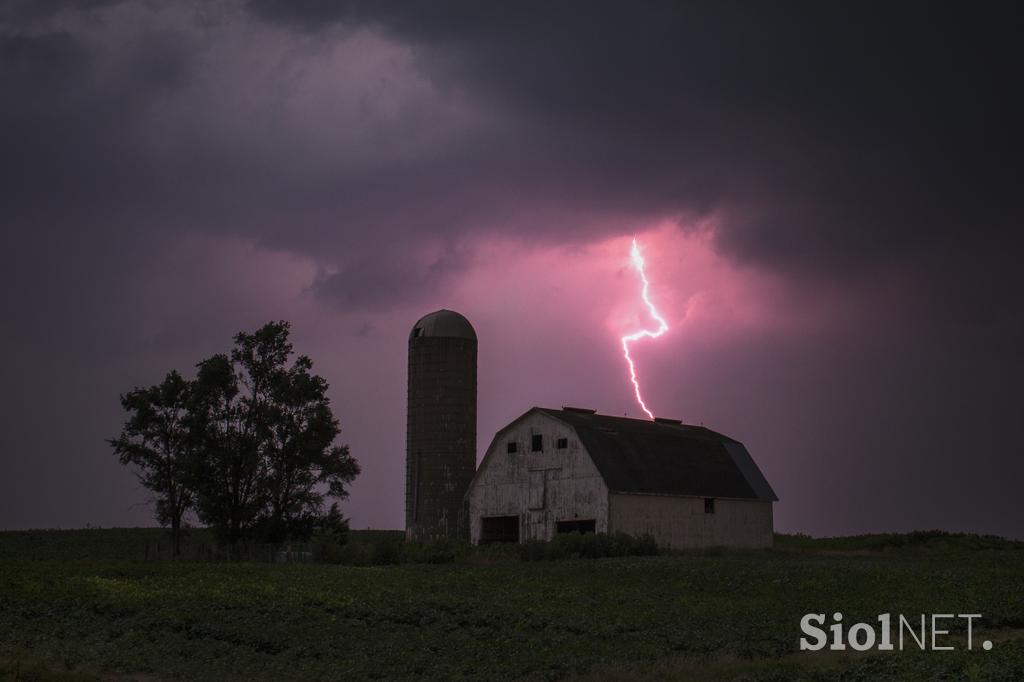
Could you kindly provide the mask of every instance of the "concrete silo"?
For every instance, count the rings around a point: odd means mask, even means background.
[[[415,541],[443,537],[468,539],[468,520],[463,498],[475,471],[476,447],[477,338],[473,327],[465,317],[455,311],[439,310],[423,317],[413,327],[409,339],[407,435],[406,537]]]

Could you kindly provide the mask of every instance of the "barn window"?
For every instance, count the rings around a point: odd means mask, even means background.
[[[582,534],[595,533],[596,525],[596,521],[592,519],[588,520],[580,520],[558,521],[556,525],[556,534],[578,533]]]
[[[517,445],[518,445],[516,441],[509,441],[507,444],[507,453],[516,453],[518,450]]]
[[[532,436],[531,448],[533,452],[538,452],[543,451],[543,446],[542,435],[536,434]]]
[[[715,498],[704,498],[704,512],[707,514],[711,514],[715,513]]]
[[[556,442],[556,449],[566,449],[568,446],[568,438],[558,438]]]

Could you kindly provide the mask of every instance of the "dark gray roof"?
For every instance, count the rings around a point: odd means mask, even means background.
[[[410,333],[410,339],[421,337],[436,337],[461,338],[477,340],[476,334],[470,322],[460,313],[446,309],[442,309],[428,314],[417,321]]]
[[[596,465],[610,491],[617,492],[754,499],[777,501],[777,497],[746,450],[742,443],[704,427],[688,425],[672,420],[653,421],[600,415],[592,411],[575,408],[558,409],[534,408],[573,427]]]

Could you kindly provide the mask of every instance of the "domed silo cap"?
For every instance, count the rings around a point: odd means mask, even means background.
[[[476,341],[477,337],[475,331],[469,321],[460,313],[446,309],[442,309],[431,313],[421,318],[413,327],[410,334],[410,340],[421,337],[437,337],[470,339]]]

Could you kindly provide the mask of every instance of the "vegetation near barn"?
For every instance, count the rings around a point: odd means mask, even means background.
[[[932,533],[825,540],[780,535],[775,550],[525,561],[536,548],[490,547],[419,558],[446,562],[351,566],[316,563],[279,565],[261,562],[117,559],[122,549],[135,559],[141,546],[167,535],[158,530],[0,532],[0,660],[4,666],[39,669],[42,660],[53,675],[141,674],[155,679],[549,679],[936,680],[1024,680],[1024,548],[1002,539]],[[852,655],[798,653],[799,621],[803,613],[842,610],[846,622],[872,622],[879,613],[982,613],[974,641],[993,639],[993,651],[963,650],[963,630],[953,632],[958,651]],[[411,552],[396,534],[351,532],[350,546],[373,552]],[[576,539],[551,555],[577,556],[598,546],[614,546],[612,538]]]

